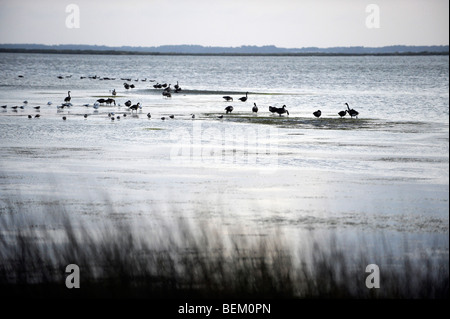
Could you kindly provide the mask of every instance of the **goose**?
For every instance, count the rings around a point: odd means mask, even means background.
[[[195,119],[195,114],[191,114],[191,118],[194,119]]]
[[[124,87],[124,88],[128,90],[130,87],[131,86],[127,83],[123,83]]]
[[[228,106],[224,109],[226,110],[226,114],[231,113],[233,110],[234,109],[233,106]]]
[[[347,110],[343,110],[343,111],[338,112],[338,115],[342,118],[347,114]]]
[[[181,89],[180,85],[179,87],[179,83],[177,80],[177,83],[174,87],[176,91],[180,91]]]
[[[170,115],[169,118],[174,119],[174,115]]]
[[[347,105],[348,111],[347,111],[348,113],[351,117],[352,119],[354,115],[357,119],[357,117],[359,113],[359,112],[353,109],[350,109],[348,103],[345,103],[346,107]]]
[[[24,102],[23,100],[23,104],[28,104],[28,101],[26,99]]]
[[[109,98],[105,100],[105,103],[109,105],[111,105],[113,103],[115,107],[116,105],[116,103],[114,99],[110,98]]]
[[[280,108],[276,108],[276,111],[279,115],[280,116],[285,113],[287,113],[288,116],[289,114],[289,113],[287,109],[286,110],[286,105],[282,105],[284,106]]]
[[[126,105],[124,106],[130,107],[132,104],[133,103],[129,100],[124,103]]]
[[[227,102],[232,101],[233,101],[233,98],[230,96],[223,96],[223,97]]]
[[[88,116],[87,114],[84,114],[84,115],[85,120]]]
[[[18,106],[13,106],[11,107],[13,110],[17,110]]]
[[[71,100],[71,96],[70,95],[71,91],[68,91],[68,95],[64,100],[64,102],[70,102]]]
[[[314,112],[313,111],[313,115],[318,118],[321,116],[321,112],[322,111],[318,110]]]
[[[255,102],[254,105],[252,109],[252,112],[257,113],[258,112],[258,108]]]
[[[275,113],[277,108],[275,107],[269,106],[269,110],[271,113]]]
[[[64,116],[61,118],[65,121],[67,119],[66,116]]]
[[[129,107],[132,111],[135,110],[133,111],[137,111],[138,107],[139,109],[140,103],[138,103]]]
[[[128,87],[133,88],[135,88],[135,86],[136,85],[132,84]]]
[[[32,117],[32,115],[28,115],[28,119],[31,119]]]
[[[151,114],[149,113],[147,113],[147,118],[150,119],[151,118]]]
[[[108,100],[101,98],[97,100],[98,103],[103,104]]]
[[[37,114],[33,117],[37,118],[40,118],[40,114]]]
[[[165,117],[161,117],[161,120],[165,121],[163,120],[167,119]]]
[[[171,96],[172,96],[170,92],[166,91],[164,91],[163,90],[162,95],[167,98],[171,98]]]
[[[115,96],[117,95],[115,94],[117,94],[115,89],[112,90],[112,95]]]
[[[246,96],[244,97],[239,98],[240,101],[245,102],[247,101],[248,97],[248,92],[246,92]]]

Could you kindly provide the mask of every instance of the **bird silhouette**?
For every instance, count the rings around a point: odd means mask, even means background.
[[[246,96],[244,97],[239,98],[240,101],[245,102],[247,101],[248,97],[248,92],[246,92]]]
[[[233,106],[228,106],[224,109],[226,110],[226,114],[231,113],[233,110],[234,109]]]
[[[71,91],[68,91],[68,96],[63,100],[67,103],[71,101],[71,96],[70,95]]]
[[[345,103],[346,107],[347,105],[348,110],[347,112],[351,117],[352,119],[355,115],[356,119],[357,117],[359,113],[359,112],[353,109],[350,109],[349,105],[347,104],[349,103]]]
[[[318,110],[314,112],[313,111],[313,115],[317,118],[319,118],[321,116],[321,112],[322,111]]]

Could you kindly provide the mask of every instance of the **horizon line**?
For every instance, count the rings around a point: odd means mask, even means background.
[[[30,45],[53,46],[84,46],[113,47],[122,47],[145,48],[153,48],[169,46],[193,46],[209,48],[213,47],[218,48],[231,48],[254,47],[260,48],[269,47],[273,47],[279,49],[286,49],[290,50],[295,49],[303,49],[314,48],[321,49],[344,48],[384,48],[400,46],[403,47],[448,47],[449,44],[418,45],[398,44],[394,44],[379,46],[375,46],[353,45],[347,46],[343,45],[323,47],[315,46],[291,47],[282,47],[271,44],[261,45],[245,44],[237,46],[224,46],[214,45],[192,44],[172,44],[150,45],[117,45],[95,44],[77,44],[73,43],[57,44],[31,43],[0,43],[0,45]]]

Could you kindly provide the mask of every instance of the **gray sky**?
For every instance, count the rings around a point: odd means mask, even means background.
[[[0,0],[0,43],[79,44],[90,44],[116,46],[128,45],[135,46],[155,46],[169,44],[196,44],[208,46],[272,45],[280,47],[295,48],[314,46],[321,47],[346,46],[426,45],[449,45],[449,0],[251,0],[109,0],[88,1],[84,0]],[[66,13],[66,6],[70,4],[76,4],[79,9],[79,28],[68,28],[65,21],[72,12]],[[368,28],[365,19],[374,12],[366,12],[366,7],[370,4],[376,4],[379,9],[379,28]]]

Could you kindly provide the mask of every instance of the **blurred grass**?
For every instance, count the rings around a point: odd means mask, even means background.
[[[302,298],[448,298],[449,285],[448,254],[443,262],[424,255],[419,260],[406,257],[399,263],[392,262],[390,267],[381,267],[381,289],[368,289],[365,285],[365,266],[371,264],[369,244],[362,244],[361,253],[355,254],[344,251],[336,240],[327,246],[313,240],[305,244],[306,248],[294,253],[294,245],[281,234],[273,236],[234,236],[208,224],[194,224],[180,218],[173,225],[166,225],[162,222],[156,227],[148,227],[141,223],[139,229],[126,221],[116,224],[91,225],[76,223],[68,217],[69,213],[63,204],[48,206],[46,221],[22,213],[26,208],[20,205],[9,203],[7,208],[0,211],[0,297],[69,298],[148,298],[157,299],[190,298],[273,298],[281,299]],[[67,289],[65,285],[65,267],[69,264],[77,264],[80,268],[80,289]],[[389,244],[385,242],[385,250],[389,251]],[[61,227],[49,227],[50,223]]]

